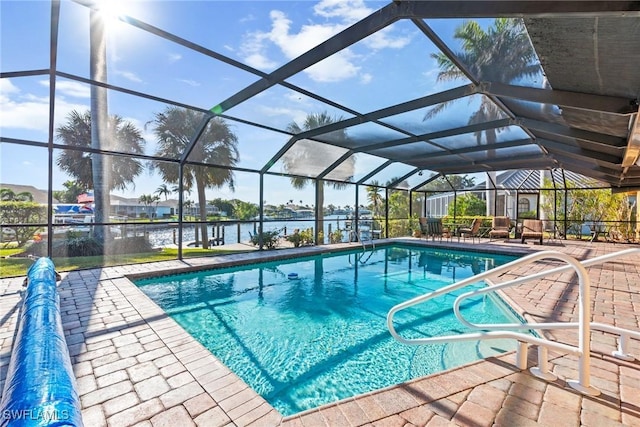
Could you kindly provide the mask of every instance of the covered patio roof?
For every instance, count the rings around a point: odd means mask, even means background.
[[[339,176],[340,165],[353,155],[363,153],[385,159],[376,172],[397,162],[412,167],[397,182],[406,180],[424,170],[444,174],[457,174],[515,169],[564,169],[597,179],[614,187],[636,187],[640,185],[640,126],[637,120],[640,89],[640,19],[640,2],[439,1],[395,1],[267,75],[218,104],[212,110],[233,117],[234,107],[276,85],[283,85],[349,113],[352,117],[297,134],[265,165],[263,172],[270,172],[281,157],[298,150],[316,150],[330,154],[333,161],[310,173],[309,165],[302,162],[289,173],[316,178],[329,178],[349,181],[353,176]],[[337,101],[326,99],[290,84],[289,79],[311,66],[401,20],[408,21],[467,77],[469,83],[372,111],[355,111]],[[489,17],[522,17],[539,62],[541,71],[531,79],[518,82],[487,80],[477,74],[477,64],[469,63],[442,40],[430,24],[431,19],[450,18],[480,19]],[[429,109],[448,105],[461,106],[458,112],[464,116],[461,125],[451,126],[441,117],[429,114]],[[496,113],[478,119],[479,104],[485,104]],[[309,140],[334,147],[310,146]],[[359,182],[364,182],[373,175],[367,173]],[[394,82],[390,81],[387,88],[393,90]]]

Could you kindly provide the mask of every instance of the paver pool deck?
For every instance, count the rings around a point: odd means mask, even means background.
[[[267,259],[287,253],[311,253],[328,249],[313,247],[250,253],[85,270],[63,273],[59,287],[64,328],[80,396],[84,426],[288,426],[449,426],[640,426],[640,361],[624,362],[608,355],[616,346],[616,336],[592,331],[591,384],[602,392],[594,397],[581,395],[567,385],[566,380],[579,378],[576,357],[552,353],[549,367],[559,378],[553,382],[544,381],[515,366],[515,354],[511,353],[337,402],[284,418],[151,301],[128,279],[165,271],[175,273],[205,266],[239,263],[249,258]],[[619,259],[587,269],[592,282],[591,301],[592,320],[638,331],[640,315],[640,256]],[[578,312],[578,284],[573,273],[564,273],[506,290],[506,295],[522,314],[538,320],[576,321]],[[23,278],[0,279],[0,383],[4,383],[19,307]],[[556,250],[584,259],[639,246],[593,242],[564,241],[549,245],[489,242],[485,239],[472,247],[515,252],[542,250]],[[551,268],[558,263],[549,261],[519,268],[504,276],[501,280]],[[576,345],[578,335],[576,329],[553,332],[554,340]],[[640,343],[631,339],[628,352],[640,358]],[[432,245],[449,244],[415,239],[402,240]],[[529,366],[535,366],[537,353],[530,349]],[[466,244],[454,242],[453,247]]]

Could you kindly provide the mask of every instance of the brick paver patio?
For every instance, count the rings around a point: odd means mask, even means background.
[[[550,369],[559,376],[557,381],[546,382],[516,368],[514,354],[508,354],[349,399],[284,418],[189,335],[127,279],[169,270],[173,273],[206,265],[233,264],[249,258],[270,258],[287,253],[278,251],[233,255],[221,257],[86,270],[62,274],[60,293],[64,327],[82,405],[85,426],[274,426],[430,426],[451,425],[476,426],[640,426],[640,363],[619,361],[608,355],[616,346],[616,336],[593,331],[591,383],[603,393],[595,397],[583,396],[567,386],[566,379],[578,378],[576,357],[551,354]],[[638,330],[640,314],[640,257],[635,256],[588,269],[593,288],[591,298],[594,321]],[[538,320],[569,321],[577,318],[577,283],[573,274],[566,273],[507,290],[506,294],[524,315]],[[23,278],[0,280],[0,382],[4,383],[20,300],[19,292]],[[510,244],[485,241],[474,246],[518,252],[546,249],[558,250],[582,259],[632,247],[605,243],[564,242],[551,246]],[[548,262],[520,268],[500,280],[549,268],[556,263]],[[555,340],[577,344],[577,330],[553,332]],[[640,344],[632,340],[629,351],[640,358]],[[537,353],[532,348],[529,355],[529,366],[535,365]],[[323,250],[328,248],[298,248],[295,253]]]

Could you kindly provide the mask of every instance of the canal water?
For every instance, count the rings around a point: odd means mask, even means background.
[[[259,221],[236,224],[232,222],[225,225],[225,222],[220,222],[206,226],[208,227],[208,239],[217,238],[221,238],[224,229],[224,244],[231,244],[241,242],[249,242],[250,238],[250,233],[253,234],[259,226]],[[279,231],[281,236],[293,233],[295,229],[304,230],[308,228],[313,228],[315,224],[313,219],[305,220],[295,220],[272,221],[264,221],[264,231]],[[158,247],[171,245],[177,243],[178,235],[178,231],[177,227],[169,226],[161,228],[149,226],[146,232],[152,245]],[[351,221],[344,216],[329,215],[324,217],[324,231],[325,241],[328,242],[329,231],[334,231],[338,229],[343,230],[343,241],[348,241],[348,231],[344,231],[346,227],[346,223]],[[183,228],[183,243],[187,244],[195,241],[195,226],[191,224],[185,224]],[[361,229],[366,228],[361,225]]]

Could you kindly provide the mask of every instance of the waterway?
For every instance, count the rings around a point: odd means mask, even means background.
[[[224,232],[224,244],[230,244],[242,242],[249,242],[251,235],[256,232],[259,226],[259,221],[252,222],[236,223],[230,221],[227,225],[224,221],[208,225],[208,238],[221,238]],[[296,219],[269,221],[264,221],[264,231],[279,231],[282,236],[293,233],[295,229],[302,230],[315,227],[315,223],[313,219],[302,220]],[[176,226],[156,227],[149,225],[146,231],[152,245],[157,247],[177,244],[178,230]],[[347,224],[352,222],[344,216],[329,215],[324,217],[324,233],[326,242],[331,231],[343,230],[343,241],[348,241],[349,232],[345,231]],[[195,241],[195,226],[191,224],[185,224],[183,228],[183,243],[188,244]],[[361,223],[361,229],[364,233],[368,228]]]

